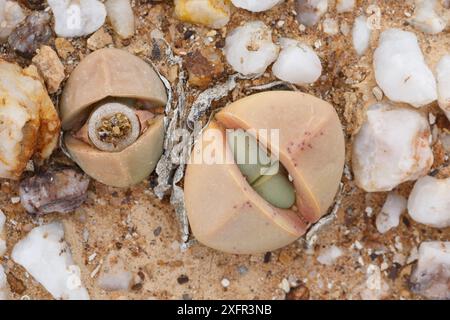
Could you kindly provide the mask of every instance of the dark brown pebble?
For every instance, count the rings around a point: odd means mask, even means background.
[[[154,236],[156,237],[160,235],[162,230],[162,229],[159,225],[153,232]]]
[[[412,227],[411,226],[411,224],[408,218],[406,217],[402,217],[402,221],[404,225],[408,228]]]
[[[194,35],[195,35],[196,32],[193,30],[188,30],[184,33],[183,38],[184,40],[188,40],[189,39]]]
[[[35,10],[40,10],[44,9],[46,4],[46,0],[19,0],[20,3],[30,9]]]
[[[158,43],[155,41],[152,42],[152,47],[151,56],[152,60],[158,61],[161,60],[162,55],[161,50]]]
[[[291,289],[291,291],[287,294],[285,299],[288,300],[309,300],[310,295],[309,290],[306,286],[302,285],[299,286]]]
[[[177,279],[177,282],[181,285],[185,284],[185,283],[189,282],[189,280],[188,276],[184,275],[180,275]]]
[[[44,44],[48,44],[53,36],[53,32],[50,25],[51,17],[49,13],[41,11],[37,11],[28,16],[24,23],[15,29],[8,38],[8,42],[11,48],[19,55],[30,60],[32,58],[39,47]]]
[[[400,269],[401,269],[401,265],[394,263],[388,270],[388,278],[392,280],[394,280],[398,277]]]
[[[135,284],[130,288],[134,291],[138,291],[142,289],[143,285],[142,283],[137,283]]]
[[[188,294],[186,293],[182,295],[182,299],[185,300],[192,300],[192,297]]]
[[[271,252],[266,252],[264,256],[263,262],[265,263],[269,263],[271,260],[271,256],[272,256]]]
[[[221,49],[225,47],[225,40],[226,39],[223,38],[219,39],[217,42],[216,40],[215,46],[217,49]]]
[[[138,274],[139,278],[143,281],[145,280],[145,273],[143,271],[139,271]]]
[[[379,255],[375,253],[371,253],[373,254],[370,254],[370,258],[373,262],[374,261],[378,258]]]

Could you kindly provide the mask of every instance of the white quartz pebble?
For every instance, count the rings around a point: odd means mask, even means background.
[[[403,182],[415,180],[422,176],[426,175],[433,162],[433,154],[429,143],[430,137],[430,129],[427,119],[418,112],[413,110],[402,108],[394,108],[384,104],[376,104],[367,110],[367,119],[356,136],[353,147],[353,169],[357,185],[368,192],[390,191]]]
[[[3,268],[1,264],[0,265],[0,301],[3,300],[7,300],[9,297],[9,287],[7,281],[6,275]],[[5,253],[6,249],[6,245],[4,237],[4,227],[6,220],[4,213],[0,210],[0,258]]]
[[[450,154],[450,133],[446,133],[445,131],[441,131],[439,135],[439,138],[442,143],[444,149],[447,154]]]
[[[18,3],[14,1],[0,0],[0,42],[5,41],[18,24],[25,19],[25,15],[22,9]]]
[[[105,4],[106,9],[108,18],[114,30],[121,38],[125,39],[129,38],[133,36],[135,31],[135,19],[133,11],[129,0],[106,0]]]
[[[9,296],[9,287],[4,269],[0,263],[0,301],[3,300],[8,300]]]
[[[436,68],[436,72],[438,89],[438,99],[439,105],[446,115],[450,121],[450,53],[441,58]]]
[[[253,12],[262,12],[268,10],[281,3],[285,1],[283,0],[231,0],[234,6]]]
[[[2,257],[6,251],[5,230],[4,230],[6,219],[6,218],[3,212],[0,209],[0,257]]]
[[[133,276],[131,272],[127,270],[126,263],[123,258],[121,258],[119,254],[113,251],[114,252],[109,253],[105,260],[105,262],[102,266],[102,271],[99,277],[97,282],[99,287],[106,291],[125,291],[129,289],[131,285]]]
[[[334,245],[331,246],[321,251],[317,259],[319,263],[329,266],[334,264],[337,259],[343,255],[343,251],[338,247]]]
[[[272,68],[273,73],[278,79],[299,85],[306,85],[315,82],[320,76],[322,72],[322,67],[320,59],[311,47],[306,44],[291,39],[283,38],[279,40],[282,48],[278,58]]]
[[[89,299],[88,291],[82,285],[79,272],[79,268],[73,262],[70,249],[64,240],[64,231],[63,226],[60,222],[55,222],[50,224],[39,226],[30,231],[27,236],[16,244],[12,252],[12,259],[17,263],[24,267],[29,274],[37,281],[56,299],[81,300]]]
[[[355,0],[337,0],[336,5],[336,9],[338,13],[350,12],[353,11],[355,4]]]
[[[384,281],[382,273],[380,267],[375,264],[368,264],[366,271],[366,278],[362,292],[360,293],[362,300],[379,300],[384,298],[388,294],[389,290],[389,285]]]
[[[358,55],[363,55],[369,47],[371,35],[372,31],[369,25],[365,16],[358,16],[355,20],[352,31],[352,39],[354,48]]]
[[[339,25],[336,19],[330,18],[325,18],[322,24],[323,30],[323,32],[329,35],[335,35],[339,33]]]
[[[397,29],[388,29],[381,34],[379,45],[374,54],[374,63],[375,75],[378,85],[390,100],[397,102],[402,102],[410,104],[415,107],[420,107],[431,103],[437,99],[437,93],[436,82],[433,74],[426,64],[415,34]]]
[[[191,23],[203,25],[212,28],[216,29],[224,27],[229,22],[231,14],[231,6],[229,0],[174,0],[175,8],[175,15],[179,20]]]
[[[322,16],[327,12],[328,8],[328,0],[296,0],[296,5],[297,19],[299,23],[309,27],[316,25],[319,21]]]
[[[436,34],[442,32],[446,28],[448,21],[449,14],[448,14],[447,10],[443,8],[439,0],[415,0],[415,9],[413,17],[409,20],[412,25],[419,30],[426,33],[432,34]]]
[[[273,43],[271,30],[262,21],[251,21],[235,29],[227,36],[224,51],[226,59],[233,68],[236,71],[244,75],[254,75],[263,73],[269,65],[273,63],[277,57],[279,52],[278,46]]]
[[[104,274],[99,278],[98,283],[99,287],[106,291],[126,291],[129,289],[132,278],[132,274],[127,271],[119,271],[116,272]]]
[[[407,204],[407,200],[403,197],[394,192],[390,192],[381,210],[376,219],[376,225],[377,229],[381,234],[385,233],[391,229],[397,227],[399,223],[401,214],[406,210]]]
[[[430,176],[426,176],[417,181],[408,199],[408,211],[411,218],[417,222],[430,226],[438,228],[443,228],[450,227],[450,178],[444,179],[438,179]]]
[[[61,37],[80,37],[88,35],[96,31],[104,24],[106,16],[106,10],[104,4],[97,0],[46,0],[50,6],[55,18],[55,33]]]
[[[450,299],[450,242],[444,242],[435,241],[431,242],[424,242],[420,244],[418,255],[418,263],[411,276],[410,280],[412,291],[431,299]]]

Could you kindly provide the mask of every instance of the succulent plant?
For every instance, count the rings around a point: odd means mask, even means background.
[[[164,125],[164,117],[155,113],[155,107],[164,106],[167,102],[166,90],[158,75],[149,64],[137,57],[123,50],[109,48],[96,51],[85,58],[73,72],[64,89],[60,106],[62,126],[66,132],[64,140],[67,150],[73,159],[88,175],[105,184],[117,187],[128,187],[145,179],[154,169],[163,151]]]
[[[333,201],[342,176],[345,154],[344,138],[341,124],[333,107],[325,101],[303,93],[291,92],[271,91],[250,96],[231,104],[218,113],[203,132],[193,149],[190,163],[187,168],[184,185],[186,208],[193,234],[203,244],[222,251],[233,253],[257,253],[269,251],[282,247],[294,241],[304,234],[310,224],[315,222],[326,213]],[[275,174],[256,178],[256,184],[252,175],[255,168],[237,165],[233,153],[246,153],[247,149],[231,150],[230,144],[226,142],[227,129],[279,129],[279,142],[278,146],[261,136],[253,136],[268,150],[277,155],[282,168]],[[225,161],[197,162],[198,155],[213,150],[225,150]],[[295,204],[290,206],[291,184],[295,191]],[[212,132],[219,132],[218,136],[211,140]],[[221,152],[210,152],[217,159]],[[285,168],[290,179],[282,172]]]

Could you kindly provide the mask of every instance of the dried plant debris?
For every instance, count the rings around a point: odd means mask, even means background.
[[[327,225],[331,223],[336,219],[338,211],[340,208],[343,196],[343,188],[342,183],[339,188],[340,189],[336,198],[334,205],[329,214],[328,214],[322,218],[310,228],[305,237],[307,247],[313,248],[318,239],[318,233]]]

